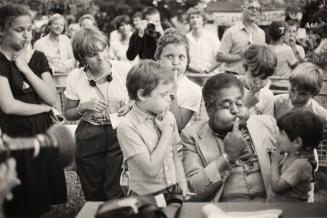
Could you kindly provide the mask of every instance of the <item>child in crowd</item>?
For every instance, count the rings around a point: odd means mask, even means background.
[[[316,101],[312,98],[317,95],[318,95],[322,87],[323,79],[321,69],[315,65],[309,62],[305,62],[296,67],[289,78],[289,85],[290,85],[288,94],[283,94],[274,96],[274,111],[276,119],[280,117],[289,111],[293,109],[305,110],[309,110],[316,114],[326,123],[327,121],[327,110]]]
[[[253,44],[246,49],[244,53],[245,82],[249,90],[246,96],[245,101],[246,106],[249,107],[251,114],[255,114],[274,115],[274,100],[273,93],[268,86],[269,78],[275,71],[277,64],[277,58],[275,54],[266,46],[262,45],[257,45]],[[251,98],[257,100],[254,106],[251,102]]]
[[[277,121],[277,126],[280,128],[277,135],[279,147],[275,150],[271,151],[271,160],[272,164],[271,169],[271,183],[273,191],[278,194],[274,197],[273,201],[281,202],[282,201],[307,201],[309,196],[308,193],[310,190],[310,184],[313,180],[314,158],[314,148],[317,148],[322,138],[323,128],[323,124],[320,118],[312,112],[308,111],[293,110],[280,117]],[[284,153],[284,157],[279,153]]]
[[[295,68],[289,79],[290,85],[288,94],[282,94],[274,96],[274,113],[276,119],[282,116],[291,110],[308,110],[314,113],[319,116],[322,120],[325,127],[327,124],[327,109],[320,105],[317,101],[312,98],[317,95],[318,95],[321,89],[323,81],[322,73],[320,68],[313,64],[308,62],[304,62]],[[318,162],[318,156],[316,150],[314,150],[315,158]],[[311,192],[310,201],[312,200],[313,192]],[[315,170],[316,172],[318,169],[318,164]]]
[[[117,140],[116,131],[116,121],[117,116],[123,116],[129,111],[127,90],[125,85],[126,81],[127,73],[130,69],[129,65],[125,62],[113,61],[109,61],[108,44],[108,39],[102,32],[95,28],[89,27],[85,27],[76,33],[72,41],[72,46],[76,60],[80,63],[80,67],[73,70],[67,78],[67,83],[65,93],[65,105],[64,114],[67,120],[80,120],[75,132],[76,144],[76,171],[80,179],[84,196],[87,201],[105,201],[123,197],[123,193],[120,187],[119,181],[121,172],[121,166],[123,159],[123,155]]]
[[[297,59],[299,64],[303,62],[305,57],[305,53],[304,48],[300,45],[297,44],[296,38],[298,30],[298,24],[296,21],[292,20],[288,20],[285,24],[286,30],[284,38],[284,42],[291,47],[294,55]]]
[[[180,140],[175,119],[172,113],[168,110],[171,103],[171,98],[170,93],[173,88],[175,76],[174,72],[159,63],[152,60],[143,60],[129,71],[126,84],[130,98],[135,101],[133,108],[123,119],[119,125],[117,133],[119,142],[123,152],[124,160],[128,167],[129,173],[129,185],[131,193],[137,195],[149,195],[166,194],[177,187],[181,188],[183,194],[187,194],[187,184],[181,160],[177,152],[177,145]]]
[[[295,56],[291,47],[284,43],[284,36],[286,31],[285,28],[285,23],[281,21],[274,21],[269,25],[268,30],[268,34],[270,41],[270,47],[272,50],[276,55],[278,60],[276,69],[274,75],[283,78],[287,79],[291,74],[293,69],[297,66],[298,62]],[[272,81],[272,83],[271,87],[275,88],[276,89],[286,89],[288,86],[288,81],[279,80],[277,81]]]
[[[159,61],[163,65],[169,67],[174,74],[177,83],[174,92],[175,99],[171,102],[170,111],[174,114],[177,124],[178,130],[181,131],[189,122],[193,116],[194,112],[199,113],[202,95],[200,86],[196,84],[187,78],[184,74],[186,70],[190,60],[189,55],[189,46],[187,38],[176,29],[170,28],[165,31],[163,35],[159,40],[157,45],[157,49],[155,55],[155,59]]]

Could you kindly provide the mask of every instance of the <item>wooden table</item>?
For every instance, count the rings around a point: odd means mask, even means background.
[[[234,211],[232,212],[252,211],[270,209],[279,209],[283,210],[281,218],[318,218],[327,218],[327,203],[216,203],[223,211],[227,212]],[[206,203],[184,203],[181,211],[180,218],[201,218],[201,209]],[[95,214],[98,207],[102,202],[87,202],[83,207],[79,213],[76,218],[94,218]]]

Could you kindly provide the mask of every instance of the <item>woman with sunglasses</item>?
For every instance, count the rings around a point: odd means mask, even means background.
[[[69,120],[80,120],[75,133],[77,150],[76,157],[77,172],[80,178],[85,198],[88,201],[103,201],[123,197],[119,182],[123,157],[120,147],[117,140],[115,127],[117,118],[126,114],[129,110],[128,102],[129,100],[126,87],[126,77],[129,70],[128,64],[116,61],[109,61],[108,48],[108,41],[102,32],[94,28],[85,27],[85,28],[76,33],[72,41],[73,51],[76,60],[79,61],[81,67],[72,71],[67,78],[67,88],[65,92],[66,102],[64,115]]]

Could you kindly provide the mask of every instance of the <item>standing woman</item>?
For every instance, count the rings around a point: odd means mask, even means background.
[[[64,17],[59,14],[53,14],[49,19],[48,27],[50,32],[35,42],[34,47],[35,49],[43,52],[46,56],[52,69],[55,83],[57,86],[64,87],[66,83],[66,78],[68,73],[76,66],[76,62],[74,58],[70,39],[65,35],[63,34],[66,22]]]
[[[2,132],[12,137],[33,136],[40,133],[43,133],[53,124],[50,117],[50,112],[52,106],[56,103],[56,91],[52,80],[51,71],[44,53],[32,50],[28,45],[32,37],[32,21],[28,10],[18,5],[8,4],[0,7],[0,105],[0,125]],[[30,153],[26,152],[17,153],[13,155],[17,163],[17,172],[22,184],[13,190],[13,200],[5,203],[5,212],[9,216],[18,216],[37,217],[49,209],[49,204],[62,203],[67,201],[65,179],[63,170],[56,161],[51,158],[32,158]]]
[[[126,80],[127,74],[130,68],[126,62],[110,61],[109,63],[108,40],[101,31],[91,27],[86,27],[76,33],[73,39],[72,44],[75,58],[80,63],[81,67],[72,71],[67,78],[67,88],[65,92],[66,100],[65,110],[64,114],[67,120],[76,120],[81,119],[76,130],[75,134],[77,150],[76,155],[77,172],[80,178],[85,198],[88,201],[103,201],[123,197],[119,182],[123,157],[117,138],[116,134],[114,117],[122,116],[129,111],[128,102],[128,96],[126,86]]]

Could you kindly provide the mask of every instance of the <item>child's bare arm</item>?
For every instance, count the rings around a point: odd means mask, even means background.
[[[156,123],[158,127],[161,132],[161,136],[157,145],[155,149],[152,153],[145,153],[145,152],[137,154],[131,158],[139,167],[143,172],[145,174],[150,177],[156,177],[158,174],[162,166],[164,158],[166,157],[168,149],[170,144],[173,139],[174,127],[172,124],[171,120],[173,115],[170,113],[166,113],[160,121],[157,117],[156,119]]]
[[[277,193],[283,192],[288,190],[291,188],[290,184],[285,181],[285,180],[281,178],[279,167],[279,163],[281,159],[281,156],[279,150],[272,150],[271,153],[271,183],[273,191]]]

